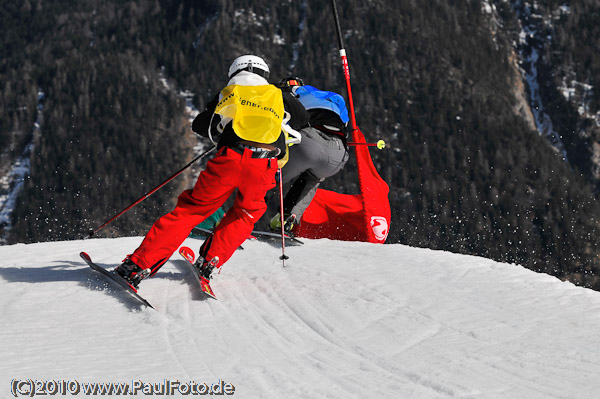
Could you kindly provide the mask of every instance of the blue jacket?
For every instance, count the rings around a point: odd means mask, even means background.
[[[346,107],[344,98],[340,95],[329,91],[323,91],[309,85],[295,87],[294,92],[299,100],[307,110],[316,109],[324,109],[332,111],[338,115],[344,124],[347,124],[349,120],[348,112]]]

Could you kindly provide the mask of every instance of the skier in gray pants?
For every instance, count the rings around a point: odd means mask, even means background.
[[[310,204],[320,183],[339,172],[345,165],[349,157],[347,146],[347,125],[349,118],[343,97],[333,92],[319,90],[311,86],[304,85],[301,79],[296,77],[282,79],[279,84],[282,89],[289,91],[297,97],[307,110],[310,116],[309,126],[301,129],[301,143],[289,147],[289,160],[282,170],[283,184],[292,183],[283,201],[284,229],[289,233],[295,224],[298,224],[304,212]],[[271,229],[276,230],[281,228],[281,218],[279,212],[271,219],[270,224]]]

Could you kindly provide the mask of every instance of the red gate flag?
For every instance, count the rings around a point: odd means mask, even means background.
[[[330,190],[318,189],[314,198],[310,205],[304,213],[300,224],[296,232],[297,236],[309,238],[325,238],[348,241],[361,241],[377,243],[384,243],[388,235],[391,218],[391,212],[388,195],[390,190],[387,184],[379,175],[372,161],[368,146],[355,146],[356,152],[360,194],[341,194]],[[366,143],[364,136],[360,130],[353,130],[353,140],[358,143]]]
[[[368,147],[363,145],[356,145],[356,152],[360,194],[351,195],[338,193],[328,190],[318,189],[313,200],[302,216],[301,223],[296,232],[298,236],[310,238],[326,238],[349,241],[363,241],[377,243],[384,243],[388,235],[391,218],[391,213],[388,195],[389,187],[381,178],[377,172],[371,158]],[[352,96],[349,67],[345,49],[335,0],[331,0],[338,41],[338,46],[346,83],[352,131],[352,138],[355,143],[366,143],[365,137],[357,127]]]

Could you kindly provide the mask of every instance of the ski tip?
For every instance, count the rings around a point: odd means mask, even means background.
[[[80,257],[84,259],[84,260],[91,261],[91,257],[85,252],[81,251],[83,252],[80,252]]]
[[[179,249],[179,254],[191,263],[193,264],[195,261],[195,255],[194,251],[190,248],[186,246],[184,246]]]

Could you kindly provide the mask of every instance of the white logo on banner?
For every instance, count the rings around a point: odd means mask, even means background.
[[[388,232],[388,225],[387,221],[384,217],[376,216],[372,216],[370,221],[370,225],[377,240],[383,241],[387,238]]]

